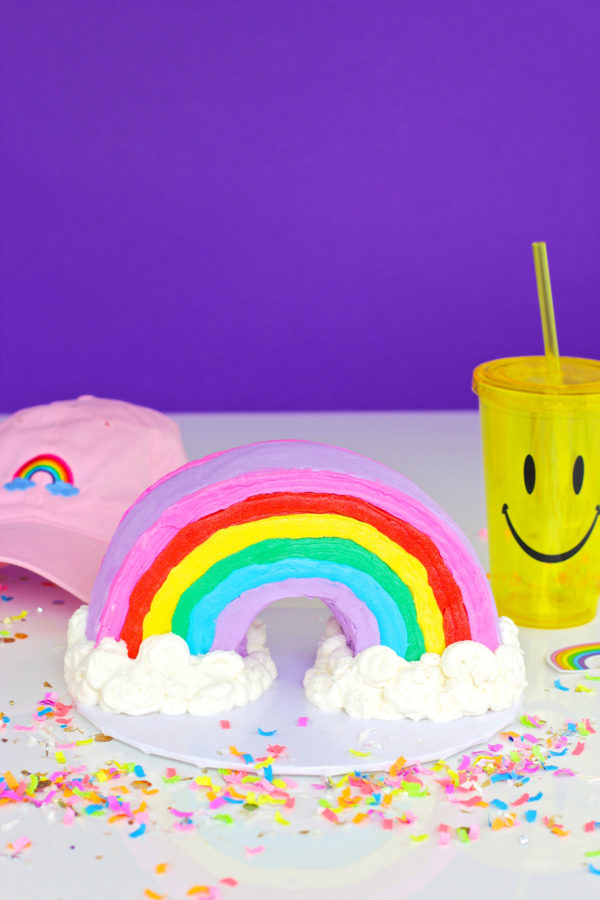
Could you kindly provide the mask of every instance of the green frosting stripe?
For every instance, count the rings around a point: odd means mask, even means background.
[[[261,541],[225,558],[211,567],[181,595],[172,620],[172,631],[187,640],[192,611],[206,596],[235,571],[252,565],[274,563],[293,558],[332,562],[354,568],[371,577],[388,593],[397,606],[405,624],[407,636],[406,660],[417,660],[425,651],[424,640],[417,618],[415,605],[409,588],[386,563],[377,556],[352,540],[332,537],[294,539],[284,538]]]

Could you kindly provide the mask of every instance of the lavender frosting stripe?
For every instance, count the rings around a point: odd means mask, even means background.
[[[274,583],[267,583],[244,592],[224,609],[217,619],[212,650],[236,648],[245,655],[245,638],[248,626],[267,606],[278,600],[301,597],[318,598],[325,603],[336,618],[355,654],[368,647],[380,644],[380,633],[376,617],[366,605],[358,600],[350,588],[344,584],[320,578],[292,578]]]

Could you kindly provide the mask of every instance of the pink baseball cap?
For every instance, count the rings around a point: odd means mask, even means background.
[[[0,423],[0,561],[25,567],[42,575],[87,603],[104,553],[121,517],[142,492],[161,477],[187,462],[178,426],[166,416],[153,410],[120,401],[83,396],[75,400],[61,401],[22,410]]]

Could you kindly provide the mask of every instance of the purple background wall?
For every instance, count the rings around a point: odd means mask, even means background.
[[[542,351],[530,243],[543,238],[549,246],[561,352],[576,355],[599,355],[600,118],[598,114],[600,7],[595,0],[381,2],[375,0],[29,0],[25,3],[2,1],[2,207],[0,411],[86,392],[120,397],[170,410],[457,408],[471,406],[470,376],[473,365],[487,358]]]

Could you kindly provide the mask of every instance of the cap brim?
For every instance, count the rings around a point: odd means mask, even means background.
[[[44,523],[20,521],[13,523],[0,523],[0,562],[14,564],[35,572],[87,603],[97,574],[108,544],[102,541],[57,526]]]

